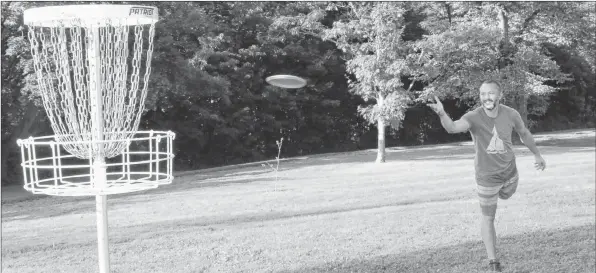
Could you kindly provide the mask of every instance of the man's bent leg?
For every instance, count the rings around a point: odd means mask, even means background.
[[[504,184],[502,188],[499,192],[499,198],[505,200],[510,198],[516,191],[518,185],[519,177],[519,176],[516,170],[515,172],[510,179],[508,179]]]

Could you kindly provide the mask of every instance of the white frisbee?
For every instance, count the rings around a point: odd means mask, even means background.
[[[266,82],[270,84],[278,87],[287,88],[300,88],[305,86],[307,81],[299,77],[291,75],[275,75],[266,78]]]

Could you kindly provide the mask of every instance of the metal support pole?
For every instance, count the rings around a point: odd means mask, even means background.
[[[103,145],[101,142],[103,139],[103,114],[102,103],[103,97],[101,93],[101,65],[99,30],[99,26],[93,26],[88,30],[92,30],[89,36],[88,51],[89,71],[91,81],[89,85],[91,107],[92,129],[92,139],[95,143],[95,154],[93,160],[93,178],[96,189],[101,189],[105,188],[107,179],[106,174],[105,158],[103,156]],[[107,195],[97,194],[96,199],[97,234],[98,242],[98,251],[99,273],[110,273],[109,259],[108,236],[107,201]]]
[[[107,205],[107,195],[96,195],[96,208],[97,228],[98,250],[99,272],[102,273],[109,273],[110,271],[109,259],[108,236],[108,228]],[[99,178],[103,175],[105,183],[106,168],[101,166],[105,163],[96,161],[95,160],[96,166],[94,166],[96,176]],[[98,182],[98,179],[95,181]]]

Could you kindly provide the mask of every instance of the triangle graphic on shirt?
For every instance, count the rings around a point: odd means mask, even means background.
[[[496,125],[493,128],[493,135],[486,150],[487,154],[502,154],[507,153],[507,151],[504,146],[503,141],[499,138],[498,133],[496,129]]]

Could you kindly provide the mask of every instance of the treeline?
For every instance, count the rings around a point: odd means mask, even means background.
[[[447,135],[437,118],[423,103],[429,95],[438,95],[445,100],[445,108],[452,117],[458,118],[477,103],[476,93],[478,82],[488,77],[502,80],[507,88],[505,103],[520,110],[533,132],[588,127],[594,127],[596,80],[596,28],[593,2],[473,2],[407,2],[403,3],[313,2],[141,2],[158,8],[160,19],[156,26],[150,86],[140,129],[171,130],[175,132],[176,169],[183,170],[269,159],[277,155],[276,141],[283,137],[282,157],[373,148],[383,146],[426,144],[469,139],[467,134]],[[16,139],[52,134],[36,86],[22,13],[25,9],[36,6],[74,4],[61,2],[2,2],[2,183],[20,183],[20,151],[16,144]],[[275,74],[294,74],[309,80],[307,86],[296,90],[281,89],[267,84],[264,78]],[[385,160],[383,150],[377,161]]]

